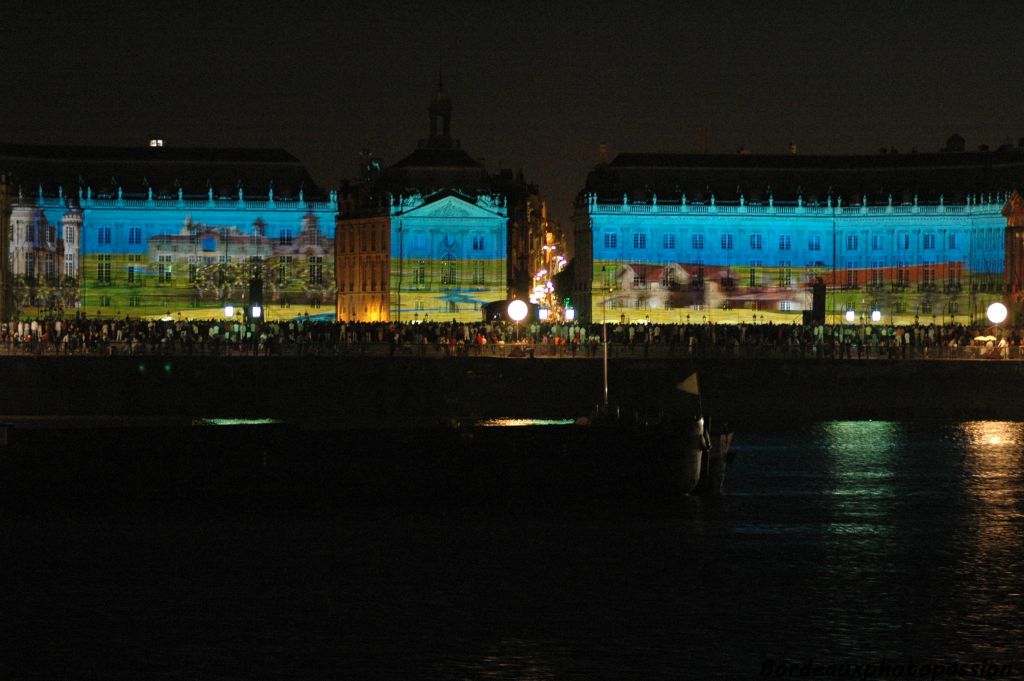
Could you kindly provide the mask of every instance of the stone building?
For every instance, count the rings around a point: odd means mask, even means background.
[[[336,229],[337,318],[344,320],[373,321],[480,320],[484,304],[507,299],[511,290],[529,287],[529,198],[536,195],[536,188],[506,170],[493,176],[451,136],[451,101],[441,83],[428,108],[430,123],[429,134],[412,153],[384,170],[373,158],[364,163],[363,184],[344,195]]]
[[[1024,147],[1004,147],[995,151],[964,152],[960,149],[935,153],[858,156],[623,154],[593,170],[579,195],[574,216],[575,258],[572,298],[586,318],[660,322],[713,321],[797,320],[814,306],[810,287],[819,280],[827,286],[825,309],[817,312],[835,321],[851,310],[858,321],[869,320],[875,311],[884,321],[966,321],[982,315],[986,305],[1004,296],[1004,217],[1000,212],[1008,196],[1024,181]]]
[[[252,279],[262,282],[261,304],[272,318],[331,312],[334,296],[333,233],[337,204],[335,192],[323,193],[296,159],[282,150],[220,149],[181,149],[168,146],[130,148],[0,145],[0,169],[9,175],[9,258],[14,314],[91,314],[145,316],[173,314],[196,318],[220,317],[228,303],[242,310],[249,301]]]

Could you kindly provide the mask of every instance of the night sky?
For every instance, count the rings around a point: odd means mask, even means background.
[[[708,151],[732,153],[744,145],[755,152],[785,153],[793,141],[802,153],[872,153],[882,146],[935,152],[954,131],[966,137],[968,149],[1024,138],[1021,19],[1014,2],[960,3],[950,10],[934,3],[735,2],[729,3],[412,2],[304,3],[55,3],[8,0],[0,11],[2,117],[0,142],[139,146],[156,135],[177,146],[283,147],[302,160],[325,189],[355,176],[359,151],[369,148],[390,165],[412,151],[428,131],[427,105],[435,89],[440,65],[454,106],[452,132],[472,156],[483,159],[489,170],[520,167],[550,201],[555,217],[567,222],[573,200],[604,141],[612,158],[619,151],[693,152],[695,125],[708,126]]]

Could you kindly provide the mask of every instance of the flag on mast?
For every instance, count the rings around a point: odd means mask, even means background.
[[[694,395],[699,395],[698,377],[697,372],[694,372],[683,381],[677,384],[677,388],[681,391]]]

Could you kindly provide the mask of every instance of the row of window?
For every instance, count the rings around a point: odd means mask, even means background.
[[[101,245],[109,245],[111,241],[111,227],[98,227],[96,231],[97,235],[97,243]],[[128,245],[138,245],[142,243],[142,231],[140,227],[129,227],[128,232]],[[294,238],[292,229],[284,228],[279,231],[278,244],[282,246],[292,245]],[[203,250],[214,250],[216,243],[214,237],[204,237],[203,242]],[[197,243],[200,231],[194,228],[189,231],[189,242],[193,244]],[[168,234],[161,234],[161,243],[170,243],[172,235]],[[313,231],[313,243],[317,243],[319,236],[319,231]],[[252,234],[249,239],[254,243],[260,239],[259,235]]]
[[[160,255],[154,268],[158,283],[171,283],[173,275],[173,255]],[[110,284],[112,280],[112,255],[100,254],[97,258],[96,282],[103,284]],[[311,284],[323,284],[323,258],[318,255],[308,258],[307,281]],[[279,260],[279,264],[273,271],[274,277],[279,285],[286,286],[290,280],[292,256],[282,256]],[[194,284],[197,280],[200,265],[212,265],[212,259],[204,259],[192,258],[188,264],[188,282]],[[126,267],[126,280],[128,284],[139,283],[139,277],[143,267],[132,264]],[[225,273],[219,269],[214,272],[215,282],[219,285],[224,283]],[[141,262],[141,256],[131,256],[129,262]]]
[[[47,224],[44,231],[42,225],[35,223],[23,224],[17,221],[9,231],[9,241],[28,241],[34,243],[38,241],[41,234],[45,234],[45,239],[47,243],[56,243],[57,239],[57,233],[56,226],[52,224]],[[68,229],[65,233],[65,243],[74,243],[74,229]]]
[[[911,250],[911,236],[909,232],[902,232],[897,235],[897,248],[901,250]],[[934,233],[922,234],[922,250],[936,250],[937,237]],[[603,245],[605,249],[614,249],[618,247],[618,233],[606,232],[603,236]],[[638,250],[647,249],[647,233],[633,233],[633,248]],[[705,246],[705,234],[691,234],[690,245],[691,250],[703,250]],[[754,250],[763,250],[764,243],[762,234],[749,234],[749,249]],[[668,250],[676,249],[676,235],[672,233],[662,234],[662,248]],[[788,251],[792,249],[792,240],[790,235],[779,235],[778,240],[778,251]],[[732,233],[721,234],[720,244],[721,250],[733,250],[734,240]],[[871,236],[871,250],[885,250],[884,235],[877,234]],[[808,251],[821,251],[821,236],[811,234],[808,238]],[[961,246],[962,234],[948,234],[948,250],[956,250]],[[850,251],[859,249],[859,234],[846,235],[846,250]]]

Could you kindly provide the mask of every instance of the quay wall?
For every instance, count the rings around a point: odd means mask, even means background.
[[[602,398],[602,367],[600,359],[317,357],[54,357],[0,356],[0,417],[156,417],[189,419],[223,417],[278,418],[344,427],[440,423],[448,419],[505,417],[572,418],[589,413]],[[930,361],[767,359],[611,359],[610,364],[610,401],[627,410],[648,413],[687,407],[688,397],[674,387],[694,369],[699,370],[705,410],[736,425],[748,420],[893,419],[1020,419],[1024,413],[1024,362],[989,360],[934,360]]]

